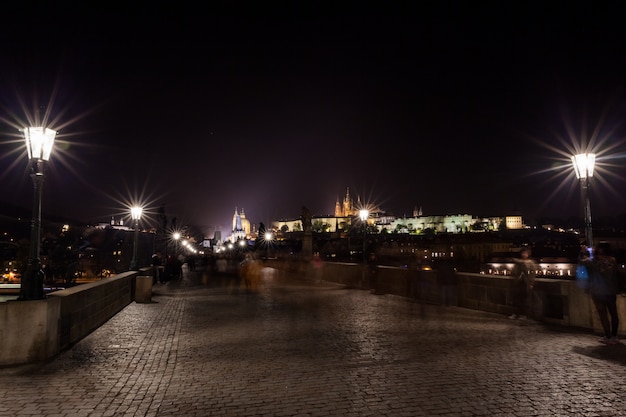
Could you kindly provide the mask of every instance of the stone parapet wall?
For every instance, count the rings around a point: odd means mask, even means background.
[[[46,299],[31,301],[11,301],[0,304],[0,366],[5,366],[44,361],[57,355],[60,351],[77,342],[111,318],[135,299],[136,277],[147,273],[131,271],[92,283],[82,285],[50,294]],[[265,264],[287,272],[282,276],[335,282],[351,288],[369,290],[376,294],[389,294],[431,303],[439,303],[440,293],[436,271],[421,271],[413,269],[344,263],[325,263],[283,262],[267,261]],[[548,323],[591,330],[599,332],[601,328],[597,315],[588,296],[570,280],[538,279],[534,290],[531,314],[533,319]],[[465,273],[458,273],[458,306],[471,309],[507,315],[513,311],[512,282],[510,277]],[[619,294],[618,299],[618,310],[621,318],[620,335],[626,336],[626,294]]]
[[[49,294],[45,299],[29,301],[11,301],[0,303],[0,367],[45,361],[53,357],[69,346],[77,342],[107,321],[134,300],[137,271],[131,271],[91,283],[83,284]]]
[[[78,341],[97,328],[134,300],[135,279],[137,275],[137,271],[130,271],[115,276],[91,283],[83,284],[64,290],[51,293],[47,298],[60,298],[61,303],[59,330],[59,346],[61,350]]]
[[[60,312],[60,299],[44,299],[43,300],[21,301],[11,301],[0,303],[0,366],[20,364],[41,361],[54,356],[59,353],[58,340],[58,327]]]
[[[308,264],[291,264],[282,262],[268,265],[290,272],[299,271],[297,276],[305,278],[315,276],[315,279],[338,283],[353,288],[369,290],[376,294],[387,294],[410,298],[418,301],[439,304],[441,299],[441,290],[438,283],[436,270],[421,270],[406,268],[379,266],[370,266],[352,263],[324,263],[313,273],[302,272],[316,267]],[[577,286],[575,281],[542,278],[538,278],[531,298],[530,313],[532,319],[547,323],[601,332],[602,328],[592,302],[587,294]],[[459,307],[489,312],[508,316],[514,312],[513,281],[511,277],[460,272],[458,276],[457,295]],[[620,318],[620,335],[626,338],[626,294],[620,294],[617,301]]]

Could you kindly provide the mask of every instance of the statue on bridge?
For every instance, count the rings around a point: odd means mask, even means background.
[[[300,218],[302,225],[303,231],[306,233],[310,233],[312,230],[312,217],[310,212],[307,207],[303,206],[302,207],[302,212]]]

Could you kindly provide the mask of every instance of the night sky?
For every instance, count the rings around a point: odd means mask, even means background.
[[[44,183],[43,216],[54,214],[92,222],[126,214],[129,202],[142,201],[153,214],[161,204],[178,222],[228,231],[235,207],[242,208],[252,223],[298,217],[304,204],[315,215],[333,214],[336,199],[347,192],[396,215],[411,215],[416,205],[427,215],[466,214],[481,216],[522,214],[527,222],[543,217],[583,216],[579,187],[568,159],[574,151],[589,147],[598,154],[598,168],[592,184],[592,213],[596,216],[616,216],[626,212],[624,167],[626,98],[626,12],[619,2],[500,2],[480,5],[475,2],[416,2],[415,6],[383,6],[379,10],[324,8],[318,3],[299,3],[298,9],[250,9],[243,3],[228,13],[179,2],[161,5],[156,2],[122,8],[58,5],[53,8],[21,4],[22,10],[4,10],[0,27],[0,199],[30,208],[33,196],[24,146],[18,130],[31,116],[60,131]]]

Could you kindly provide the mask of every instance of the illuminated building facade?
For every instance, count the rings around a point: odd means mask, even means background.
[[[251,236],[251,228],[250,221],[247,219],[243,207],[239,213],[236,206],[235,211],[233,215],[232,224],[231,235],[228,240],[234,243],[239,240],[245,239],[249,239]]]

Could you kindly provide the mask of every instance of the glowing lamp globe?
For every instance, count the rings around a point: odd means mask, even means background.
[[[579,154],[571,157],[572,163],[574,167],[576,175],[578,179],[584,179],[593,177],[593,174],[595,162],[595,154],[591,153],[585,153],[583,154]]]
[[[131,216],[133,220],[138,220],[141,218],[142,214],[142,208],[137,206],[135,206],[131,208]]]
[[[57,132],[51,129],[40,127],[29,127],[24,129],[23,130],[29,159],[48,161],[53,147],[55,137]]]

